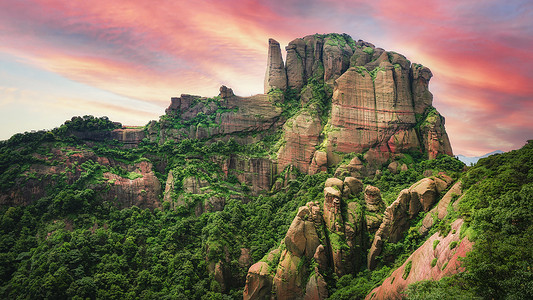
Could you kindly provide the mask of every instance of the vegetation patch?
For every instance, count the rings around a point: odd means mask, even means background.
[[[406,280],[410,273],[412,266],[412,261],[408,261],[405,266],[404,271],[402,277],[405,281]]]
[[[435,266],[437,263],[438,259],[436,258],[434,258],[431,263],[431,267],[435,267]]]

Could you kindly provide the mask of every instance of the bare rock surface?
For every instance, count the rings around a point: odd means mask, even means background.
[[[464,271],[459,259],[466,256],[466,253],[472,249],[473,244],[466,236],[461,240],[460,233],[460,228],[463,223],[463,219],[457,219],[451,226],[452,229],[446,237],[440,236],[438,232],[433,235],[419,248],[408,258],[404,264],[393,272],[381,285],[370,292],[365,299],[403,299],[402,291],[406,289],[408,285],[419,281],[428,280],[438,280],[445,276],[449,276]],[[440,241],[434,249],[433,245],[436,240]],[[411,266],[409,272],[405,269],[409,263]],[[458,243],[455,247],[449,246],[453,243]],[[436,259],[436,263],[432,262]]]

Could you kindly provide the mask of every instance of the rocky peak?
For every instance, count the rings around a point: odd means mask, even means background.
[[[284,73],[278,42],[269,40],[269,61],[267,69],[265,91],[275,88],[283,89],[290,88],[299,93],[302,110],[287,121],[288,126],[284,126],[284,138],[286,142],[279,152],[278,158],[281,171],[288,165],[294,165],[301,171],[307,173],[315,173],[337,164],[343,160],[343,155],[352,152],[363,153],[368,165],[363,170],[345,166],[340,172],[354,177],[371,175],[387,161],[399,153],[415,151],[426,153],[431,160],[439,154],[453,155],[450,143],[444,127],[444,119],[432,106],[433,97],[428,87],[432,74],[428,68],[418,64],[413,64],[403,55],[377,47],[370,43],[360,40],[356,42],[346,34],[332,34],[322,35],[316,34],[292,40],[286,48],[287,58]],[[331,108],[322,112],[314,106],[305,109],[315,96],[309,87],[316,87],[317,82],[324,83],[333,89],[330,94]],[[324,124],[326,117],[329,122]]]
[[[281,52],[280,45],[277,41],[273,39],[269,39],[268,56],[266,73],[264,87],[264,94],[268,93],[272,89],[278,89],[285,90],[287,87],[287,76],[282,57]]]
[[[219,96],[224,99],[229,98],[235,96],[232,89],[227,87],[223,85],[223,86],[220,87],[220,92]]]

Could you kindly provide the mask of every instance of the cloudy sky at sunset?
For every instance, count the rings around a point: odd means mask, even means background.
[[[221,84],[232,87],[236,94],[246,96],[262,92],[269,36],[286,45],[294,38],[316,33],[339,32],[373,43],[378,47],[404,54],[412,61],[428,66],[434,75],[429,87],[434,95],[434,105],[446,118],[446,126],[455,154],[479,155],[498,149],[505,151],[521,147],[527,139],[533,139],[533,0],[401,0],[350,1],[338,0],[286,0],[282,1],[216,0],[184,1],[110,0],[0,0],[0,140],[9,138],[14,133],[56,127],[74,115],[108,116],[113,120],[129,125],[142,125],[164,113],[172,97],[184,93],[215,97]]]

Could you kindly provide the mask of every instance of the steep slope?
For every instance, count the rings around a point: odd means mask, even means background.
[[[473,243],[466,237],[460,238],[460,230],[463,220],[459,219],[451,224],[451,231],[444,237],[440,233],[436,233],[432,236],[408,258],[404,264],[397,269],[384,281],[382,285],[373,290],[365,299],[403,299],[402,292],[406,289],[408,285],[419,281],[428,280],[438,280],[446,276],[450,276],[464,271],[459,259],[466,256],[467,252],[471,250]]]

